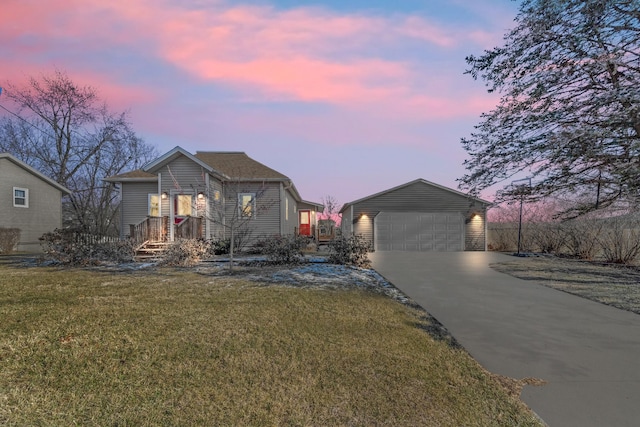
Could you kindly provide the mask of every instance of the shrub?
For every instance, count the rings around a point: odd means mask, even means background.
[[[569,252],[570,256],[576,257],[581,259],[592,260],[597,253],[598,247],[598,241],[602,228],[602,221],[587,219],[575,219],[563,223],[561,228],[564,235],[564,242]]]
[[[607,262],[626,264],[632,263],[640,254],[640,220],[630,217],[616,217],[607,220],[598,238],[598,243]]]
[[[44,254],[44,258],[65,264],[74,265],[88,265],[98,263],[102,261],[123,262],[129,262],[133,260],[134,254],[134,248],[131,241],[109,240],[113,238],[107,238],[86,233],[78,229],[70,228],[68,229],[56,229],[52,232],[46,233],[39,238]]]
[[[212,255],[221,255],[228,254],[230,249],[230,239],[222,239],[218,240],[209,242],[209,253]]]
[[[95,244],[93,248],[92,256],[94,260],[109,261],[120,263],[132,262],[134,260],[135,250],[134,245],[132,240],[121,240],[123,241],[102,242]]]
[[[172,245],[164,252],[161,264],[172,266],[190,267],[197,264],[209,255],[211,244],[206,241],[197,239],[182,239]]]
[[[543,253],[556,254],[565,246],[566,235],[561,224],[557,222],[540,222],[538,223],[533,223],[528,225],[527,229],[527,233],[534,247],[539,251]]]
[[[76,265],[89,263],[91,249],[82,242],[76,239],[77,230],[73,229],[55,229],[54,231],[43,234],[39,239],[45,256],[45,258],[65,264]]]
[[[269,261],[279,264],[295,264],[300,263],[303,259],[302,250],[308,245],[308,239],[302,236],[278,236],[266,239],[265,239],[260,242],[260,246],[262,247],[262,253],[267,256]]]
[[[8,228],[0,227],[0,254],[8,254],[14,251],[16,247],[20,240],[20,229],[16,228]]]
[[[366,268],[370,266],[370,261],[368,258],[368,252],[372,249],[370,244],[362,235],[353,235],[349,237],[341,236],[333,240],[329,245],[329,256],[328,261],[336,264],[351,265]]]

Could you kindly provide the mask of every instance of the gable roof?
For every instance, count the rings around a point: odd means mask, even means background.
[[[181,156],[185,156],[208,172],[224,180],[235,180],[250,181],[254,180],[265,181],[282,181],[287,182],[291,181],[287,176],[251,158],[245,152],[197,152],[193,155],[177,145],[175,148],[145,165],[140,169],[109,177],[104,180],[111,182],[130,181],[157,181],[156,171],[166,164]],[[293,190],[297,195],[297,190]]]
[[[161,156],[143,166],[142,171],[152,173],[156,170],[175,159],[182,155],[186,157],[206,170],[210,173],[220,175],[219,171],[213,169],[212,166],[207,164],[182,148],[176,145],[173,149]]]
[[[351,202],[345,203],[340,210],[340,213],[344,212],[348,207],[398,190],[415,184],[420,183],[438,188],[462,197],[470,199],[487,206],[492,204],[492,202],[473,197],[467,194],[420,178],[398,186],[397,186]]]
[[[289,181],[288,177],[251,158],[245,152],[196,152],[194,157],[200,160],[216,170],[220,171],[230,179],[251,180],[278,180]]]
[[[109,177],[103,180],[110,182],[156,182],[158,178],[154,172],[164,165],[182,155],[190,159],[210,173],[224,180],[257,181],[273,181],[285,183],[285,189],[291,193],[295,200],[319,207],[323,205],[313,202],[303,201],[297,189],[289,177],[251,158],[245,152],[197,152],[193,155],[177,145],[175,148],[147,164],[140,169]]]
[[[21,161],[12,155],[8,153],[0,153],[0,159],[6,159],[10,161],[23,169],[28,172],[44,181],[59,190],[64,194],[71,194],[71,190],[68,189],[25,163]]]

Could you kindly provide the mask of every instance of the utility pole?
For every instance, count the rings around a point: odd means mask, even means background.
[[[520,199],[519,218],[518,237],[517,256],[521,256],[521,245],[522,223],[523,206],[524,196],[524,191],[523,189],[524,185],[519,185],[520,189]],[[531,178],[525,178],[513,181],[512,181],[511,185],[514,185],[516,183],[523,182],[527,181],[529,190],[531,187]]]

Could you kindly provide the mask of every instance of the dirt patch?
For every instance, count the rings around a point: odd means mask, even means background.
[[[535,281],[545,286],[560,290],[621,309],[640,314],[640,270],[637,266],[631,267],[579,260],[559,258],[551,256],[534,256],[532,257],[514,257],[513,261],[492,264],[491,267],[498,271],[508,274],[521,279]]]

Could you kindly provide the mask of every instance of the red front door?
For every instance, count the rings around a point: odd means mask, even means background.
[[[300,210],[299,213],[299,234],[303,236],[311,236],[310,214],[310,210]]]

